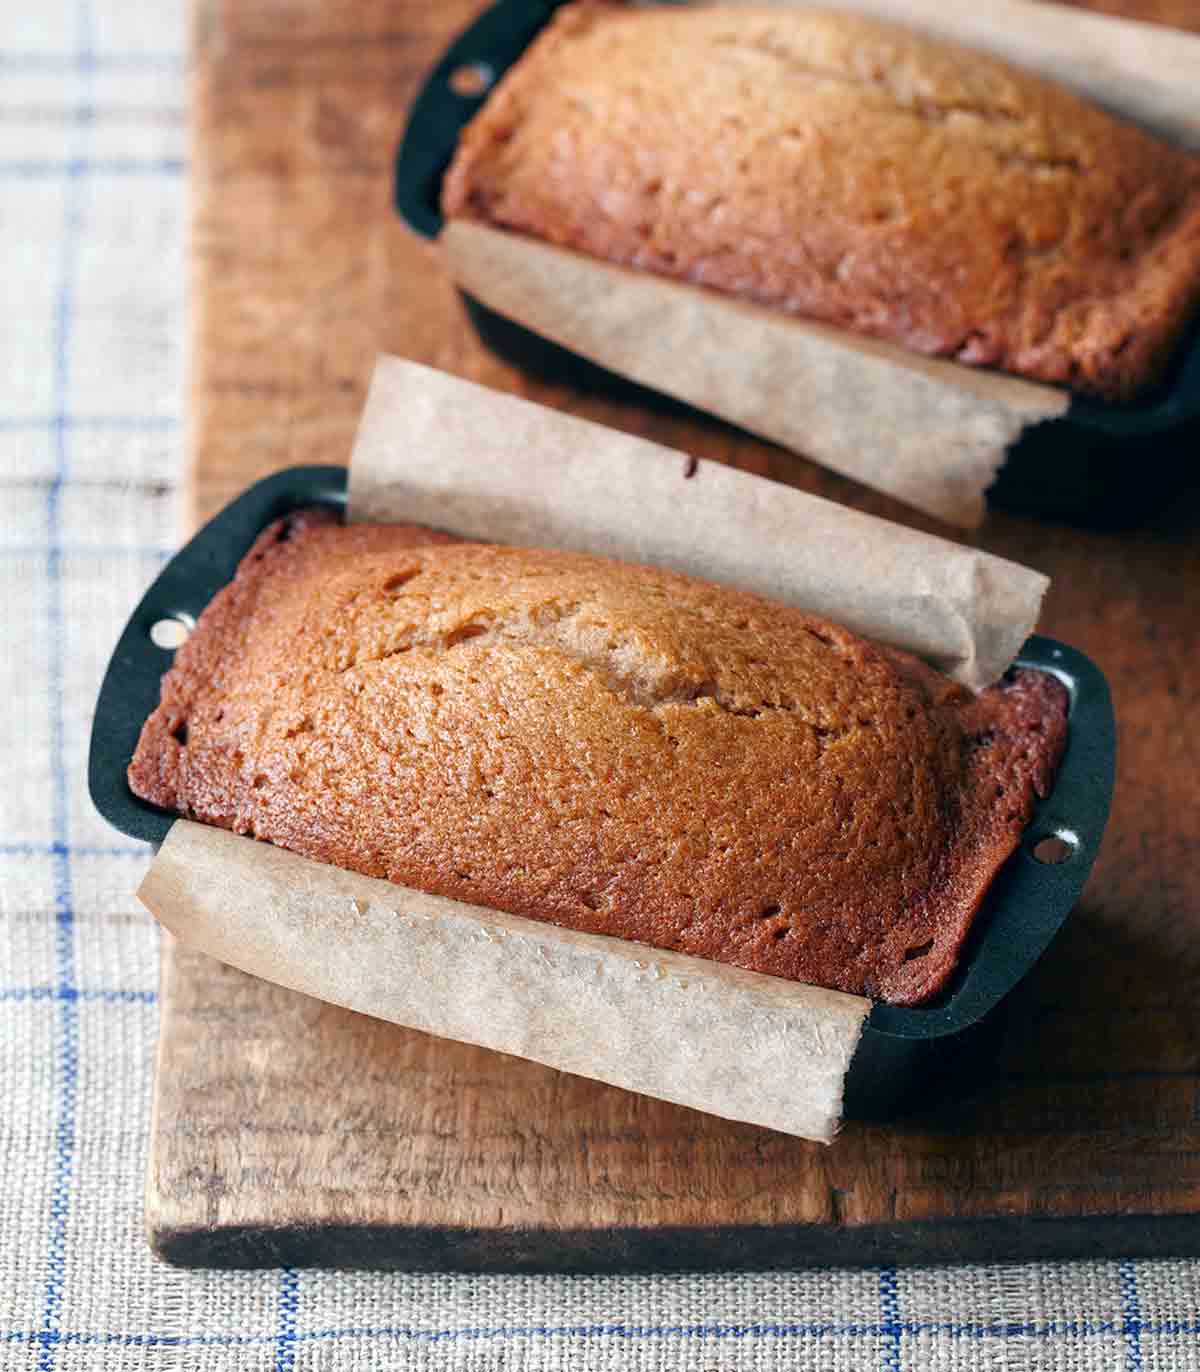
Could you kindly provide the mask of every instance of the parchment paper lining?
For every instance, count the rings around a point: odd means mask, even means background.
[[[1009,448],[1028,426],[1064,414],[1071,397],[1063,390],[953,363],[922,358],[906,350],[734,300],[712,291],[621,268],[479,224],[458,221],[448,224],[439,241],[451,277],[483,304],[603,366],[749,429],[952,524],[975,528],[985,515],[985,496]],[[844,7],[891,19],[992,52],[1073,87],[1081,94],[1185,146],[1200,147],[1200,36],[1027,0],[994,0],[989,5],[955,6],[936,0],[850,0]]]
[[[173,934],[242,969],[318,998],[430,1033],[507,1052],[666,1100],[825,1142],[832,1140],[839,1122],[844,1077],[870,1006],[866,1000],[617,940],[577,933],[425,894],[329,867],[292,853],[184,820],[174,824],[138,894],[141,900]]]
[[[1036,623],[1047,580],[1042,574],[1000,558],[857,512],[771,481],[685,455],[657,444],[478,386],[416,363],[385,357],[377,365],[350,467],[350,518],[415,521],[487,541],[571,548],[642,563],[655,563],[803,606],[875,639],[915,652],[970,687],[979,688],[1000,677]]]
[[[706,410],[955,525],[977,528],[985,514],[985,496],[1009,448],[1027,425],[1060,416],[1070,405],[1067,392],[935,359],[693,286],[592,259],[533,239],[467,221],[451,221],[438,240],[454,281],[487,307],[622,375]]]
[[[575,933],[358,876],[230,833],[181,820],[173,826],[138,894],[174,935],[226,963],[311,995],[420,1030],[482,1045],[706,1111],[828,1143],[839,1125],[844,1080],[871,1004],[866,1000],[600,936]],[[705,463],[689,478],[684,455],[400,360],[384,357],[376,370],[352,463],[349,510],[352,518],[427,522],[468,536],[578,548],[668,565],[798,602],[954,667],[960,679],[979,685],[1001,672],[1035,621],[1046,579],[1024,568],[868,517],[755,477]]]

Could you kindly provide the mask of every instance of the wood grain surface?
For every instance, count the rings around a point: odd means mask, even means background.
[[[890,1126],[851,1124],[829,1149],[666,1105],[523,1062],[388,1026],[267,985],[168,942],[147,1219],[155,1248],[176,1263],[325,1262],[387,1266],[514,1267],[742,1264],[1200,1252],[1200,745],[1197,735],[1200,475],[1151,526],[1126,534],[1091,533],[993,514],[974,542],[1053,576],[1043,629],[1089,653],[1110,678],[1119,720],[1118,786],[1110,832],[1083,901],[1012,1007],[998,1069],[944,1103]],[[194,172],[194,516],[207,516],[258,476],[291,464],[346,460],[374,354],[385,349],[915,526],[936,527],[898,505],[766,444],[669,406],[625,404],[534,383],[481,348],[429,246],[407,233],[389,210],[391,157],[410,99],[447,40],[479,10],[471,0],[197,0]],[[1128,0],[1122,13],[1200,26],[1194,4]]]

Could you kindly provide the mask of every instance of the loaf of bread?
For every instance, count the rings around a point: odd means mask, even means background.
[[[1132,398],[1156,381],[1200,297],[1200,160],[1102,112],[1059,86],[991,57],[872,18],[800,7],[636,7],[585,0],[564,7],[503,79],[463,134],[443,185],[443,212],[526,233],[610,261],[665,274],[964,363],[987,365],[1112,399]]]
[[[150,802],[371,876],[580,930],[615,935],[772,974],[912,1005],[944,987],[974,914],[1051,781],[1066,739],[1066,692],[1054,678],[1027,670],[976,697],[919,662],[799,610],[680,575],[573,553],[466,543],[411,526],[346,525],[313,511],[270,526],[179,650],[128,770],[132,790]]]

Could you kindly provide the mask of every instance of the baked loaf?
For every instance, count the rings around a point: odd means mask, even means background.
[[[150,802],[374,877],[586,931],[619,936],[764,972],[912,1005],[944,986],[976,909],[1052,778],[1065,741],[1065,689],[1052,677],[1026,671],[977,697],[905,654],[881,648],[797,609],[672,573],[578,554],[457,542],[415,526],[343,526],[317,511],[268,527],[176,656],[128,771],[132,790]]]
[[[1053,84],[985,55],[872,18],[805,8],[635,7],[586,1],[562,8],[465,129],[443,185],[443,212],[517,230],[605,259],[679,278],[961,362],[987,365],[1113,399],[1131,398],[1157,378],[1200,296],[1200,160],[1123,123]]]

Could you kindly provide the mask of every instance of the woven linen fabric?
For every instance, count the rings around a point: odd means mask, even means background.
[[[1200,1263],[1142,1261],[942,1269],[576,1278],[357,1274],[311,1271],[187,1272],[157,1264],[144,1243],[141,1208],[156,1027],[157,931],[132,897],[148,853],[109,830],[91,809],[84,779],[90,714],[106,659],[127,613],[178,539],[185,326],[184,16],[178,0],[3,0],[0,12],[0,581],[3,597],[0,699],[5,703],[0,775],[0,1370],[147,1369],[537,1369],[732,1370],[965,1369],[1150,1370],[1200,1368]]]

